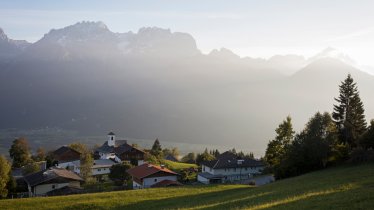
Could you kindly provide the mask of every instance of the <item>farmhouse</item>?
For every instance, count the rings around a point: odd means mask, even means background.
[[[80,183],[83,182],[83,179],[73,172],[62,168],[51,168],[46,170],[38,172],[25,176],[24,179],[27,184],[29,196],[40,196],[53,193],[54,190],[58,190],[64,188],[64,190],[71,189],[69,190],[73,191],[80,188]]]
[[[178,174],[162,166],[158,166],[147,163],[144,164],[133,168],[132,168],[127,171],[132,177],[133,181],[133,187],[134,189],[138,189],[154,187],[173,186],[177,185],[181,185],[178,181],[177,183],[177,178]]]
[[[262,171],[264,167],[264,163],[258,160],[253,159],[249,158],[240,158],[235,154],[228,151],[218,156],[217,159],[210,161],[206,161],[202,163],[202,172],[198,174],[197,178],[199,182],[206,184],[217,183],[224,183],[237,182],[246,183],[252,178],[254,174],[258,174]]]
[[[77,151],[67,146],[62,146],[53,152],[52,155],[55,162],[55,165],[60,168],[65,168],[72,167],[74,166],[73,162],[79,160],[80,160],[80,152]]]
[[[132,146],[127,143],[127,140],[116,140],[115,134],[113,132],[109,132],[111,133],[108,133],[108,140],[101,146],[95,150],[95,159],[111,159],[116,161],[117,162],[128,162],[133,164],[134,165],[140,165],[144,163],[144,158],[145,152]]]
[[[110,169],[112,165],[116,164],[115,162],[109,159],[101,159],[97,160],[94,160],[93,166],[92,167],[92,171],[91,171],[93,176],[106,175],[110,173]],[[75,166],[73,166],[73,171],[78,174],[80,174],[80,160],[78,160],[71,163]]]

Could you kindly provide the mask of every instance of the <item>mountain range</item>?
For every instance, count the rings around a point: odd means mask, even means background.
[[[334,100],[338,95],[338,84],[350,73],[358,84],[368,119],[374,118],[374,99],[371,95],[374,87],[374,76],[360,70],[349,56],[329,47],[311,58],[295,55],[276,55],[268,59],[241,57],[224,48],[205,54],[199,50],[193,37],[186,33],[175,32],[155,27],[141,28],[138,32],[114,33],[102,22],[88,22],[84,21],[61,29],[52,29],[35,43],[11,39],[0,29],[0,94],[2,98],[0,105],[0,129],[16,128],[21,129],[31,129],[51,127],[77,131],[81,135],[102,135],[111,130],[127,137],[191,143],[200,143],[218,145],[230,145],[240,148],[246,148],[259,154],[263,153],[269,139],[273,137],[276,126],[288,115],[292,115],[296,131],[300,130],[311,116],[317,111],[332,111]]]

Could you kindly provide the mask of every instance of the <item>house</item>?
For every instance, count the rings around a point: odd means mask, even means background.
[[[111,159],[116,161],[117,162],[123,162],[125,161],[133,164],[134,165],[140,165],[144,163],[144,160],[145,152],[128,144],[126,140],[116,140],[115,135],[113,132],[109,132],[111,133],[108,133],[108,140],[101,146],[95,150],[95,159]]]
[[[261,161],[249,158],[241,158],[235,154],[231,152],[227,151],[217,157],[217,159],[210,161],[206,161],[202,163],[202,172],[198,174],[198,181],[205,184],[234,182],[245,183],[249,182],[253,175],[261,173],[265,166],[263,162]]]
[[[83,182],[83,179],[73,172],[62,168],[54,168],[46,169],[46,170],[30,174],[24,177],[24,179],[27,184],[28,191],[30,196],[43,196],[48,194],[53,193],[52,191],[64,188],[65,190],[69,188],[73,190],[74,189],[80,189],[80,183]]]
[[[80,160],[80,152],[77,151],[67,146],[63,146],[52,152],[52,156],[55,162],[55,165],[60,168],[67,168],[75,166],[73,164],[74,161]]]
[[[106,175],[110,173],[110,169],[112,166],[112,165],[116,164],[115,162],[109,159],[101,159],[97,160],[94,160],[94,162],[92,168],[92,174],[93,176]],[[80,160],[78,160],[72,162],[73,166],[72,170],[76,173],[79,174],[80,174]]]
[[[135,167],[128,170],[126,171],[132,176],[133,182],[133,189],[138,189],[154,187],[170,186],[175,185],[181,185],[179,184],[181,183],[177,182],[177,178],[178,174],[168,169],[163,166],[157,166],[152,164],[146,163],[143,164]]]

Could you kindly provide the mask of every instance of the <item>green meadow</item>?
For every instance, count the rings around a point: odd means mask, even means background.
[[[31,209],[35,210],[44,209],[76,209],[80,210],[87,209],[251,209],[255,210],[264,209],[357,209],[374,209],[374,164],[366,164],[357,166],[341,166],[275,182],[264,186],[255,187],[240,185],[226,185],[192,186],[123,191],[100,193],[52,197],[32,198],[8,200],[0,200],[0,209]]]
[[[167,168],[168,168],[174,171],[179,171],[184,169],[193,168],[197,168],[199,167],[195,164],[192,164],[179,162],[175,162],[167,160],[163,160],[163,162]]]

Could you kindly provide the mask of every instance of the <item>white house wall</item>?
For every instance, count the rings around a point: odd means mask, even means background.
[[[98,175],[102,175],[109,174],[110,172],[110,167],[105,167],[101,168],[93,168],[91,171],[91,172],[93,176]],[[74,167],[74,172],[78,174],[80,174],[80,168],[78,167]]]
[[[56,167],[60,168],[64,168],[65,169],[69,167],[74,167],[75,166],[74,162],[76,161],[71,161],[73,162],[66,162],[57,164]]]
[[[109,174],[110,172],[110,168],[108,167],[106,168],[96,168],[92,169],[92,175],[100,175]]]
[[[70,186],[80,187],[80,183],[77,181],[73,181],[75,182],[63,183],[58,183],[46,184],[38,185],[34,187],[34,195],[43,195],[53,190],[63,188],[61,187]],[[53,185],[55,186],[53,189]]]
[[[206,178],[202,176],[198,175],[197,178],[198,181],[205,184],[209,184],[209,180]]]
[[[142,185],[134,181],[133,182],[133,189],[138,189],[142,188]]]
[[[235,168],[217,169],[213,169],[203,165],[203,169],[202,172],[207,172],[213,175],[223,175],[227,176],[240,174],[244,175],[245,174],[253,174],[258,173],[264,168],[262,167],[251,167]]]
[[[164,180],[178,181],[177,180],[177,176],[163,176],[161,177],[156,177],[144,178],[143,181],[143,188],[148,188],[155,184]]]

